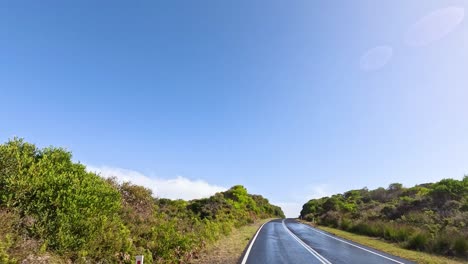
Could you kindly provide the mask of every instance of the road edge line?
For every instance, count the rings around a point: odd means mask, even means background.
[[[243,258],[241,264],[245,264],[247,260],[250,253],[252,247],[257,237],[264,225],[272,221],[272,220],[269,221],[261,225],[260,227],[257,231],[255,235],[251,241],[248,247],[246,252],[245,253]]]
[[[324,235],[346,244],[350,245],[355,247],[373,254],[389,260],[399,264],[406,264],[402,262],[397,260],[396,260],[373,251],[362,247],[349,242],[332,236],[309,226],[304,224],[302,225],[304,225],[313,231]]]
[[[292,232],[286,225],[285,223],[285,219],[283,219],[282,223],[283,227],[295,240],[315,257],[322,263],[325,264],[331,264],[331,262],[329,261],[308,245],[293,233]]]

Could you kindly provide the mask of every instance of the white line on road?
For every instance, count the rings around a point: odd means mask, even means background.
[[[325,233],[321,231],[319,231],[307,225],[304,225],[308,228],[316,232],[326,236],[332,238],[336,240],[347,244],[360,249],[368,252],[381,257],[400,264],[406,264],[402,262],[396,260],[380,254],[367,249],[351,243],[338,238],[332,236]]]
[[[258,230],[249,246],[247,250],[241,263],[241,264],[245,264],[247,260],[252,247],[257,237],[260,232],[260,231],[262,228],[266,223],[264,223]]]
[[[286,226],[284,222],[285,221],[283,218],[282,224],[285,230],[301,245],[307,250],[321,262],[321,263],[326,264],[332,264],[327,259],[322,256],[303,241],[290,231],[288,227]]]

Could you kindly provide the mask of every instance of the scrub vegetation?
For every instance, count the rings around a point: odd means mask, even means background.
[[[145,263],[188,263],[197,258],[203,249],[238,228],[262,219],[285,216],[280,208],[270,204],[268,200],[259,195],[248,194],[246,189],[239,185],[208,198],[189,201],[154,198],[151,190],[128,182],[119,184],[114,178],[105,179],[94,173],[88,172],[83,164],[73,163],[71,153],[63,149],[52,147],[41,149],[20,139],[16,138],[0,146],[0,263],[32,263],[36,262],[53,263],[132,263],[135,255],[145,255]]]
[[[420,184],[407,189],[398,183],[391,184],[387,188],[351,190],[344,193],[318,199],[313,199],[304,204],[300,215],[302,219],[319,225],[333,227],[353,233],[379,238],[396,243],[402,247],[408,249],[455,257],[468,260],[468,176],[464,176],[463,180],[445,179],[435,183]]]
[[[260,227],[265,223],[274,219],[262,219],[252,224],[246,225],[240,228],[236,229],[229,235],[225,236],[208,247],[200,253],[200,258],[195,260],[193,264],[235,264],[240,262],[244,252],[246,249],[250,241],[255,235]]]
[[[405,259],[413,261],[419,264],[456,264],[467,263],[462,259],[458,259],[451,257],[441,256],[432,254],[425,252],[418,251],[406,249],[399,246],[395,243],[388,242],[379,238],[360,235],[334,228],[323,226],[314,226],[333,235],[335,235],[344,238],[375,249],[383,251],[392,255],[401,257]]]

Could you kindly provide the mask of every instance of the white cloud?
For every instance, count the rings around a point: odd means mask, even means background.
[[[360,63],[360,68],[364,71],[372,71],[377,70],[383,67],[389,62],[393,55],[393,48],[389,46],[378,46],[371,49],[370,49],[361,56]]]
[[[154,195],[159,198],[180,199],[188,200],[208,197],[218,192],[224,191],[227,189],[220,186],[212,185],[202,180],[192,180],[184,177],[178,176],[176,178],[170,179],[153,178],[136,171],[118,168],[103,166],[101,167],[87,166],[87,171],[95,172],[106,178],[114,176],[121,182],[129,181],[134,184],[143,186],[152,190]]]
[[[99,167],[87,165],[87,170],[96,173],[105,178],[110,177],[116,177],[119,182],[131,182],[134,184],[143,186],[152,190],[155,197],[174,199],[180,199],[189,200],[208,197],[218,192],[225,191],[227,188],[210,184],[202,180],[193,180],[180,176],[170,179],[155,178],[147,176],[142,173],[137,171],[119,168],[104,166]],[[295,195],[295,201],[291,202],[283,202],[271,203],[281,207],[286,217],[295,218],[299,216],[303,204],[311,199],[329,196],[328,185],[324,184],[313,185],[307,186],[307,195],[303,196]]]
[[[411,26],[406,35],[405,41],[407,45],[415,47],[427,45],[442,38],[454,30],[463,21],[464,17],[464,8],[460,7],[448,7],[439,9],[421,18],[421,19]]]

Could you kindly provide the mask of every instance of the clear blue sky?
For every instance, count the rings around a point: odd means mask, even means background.
[[[102,168],[121,168],[138,172],[150,178],[170,180],[179,176],[226,188],[239,183],[281,205],[293,216],[309,198],[341,192],[354,188],[386,186],[394,181],[409,185],[447,178],[461,178],[468,170],[468,25],[465,17],[466,1],[432,1],[212,1],[5,1],[0,4],[0,139],[3,143],[15,135],[41,146],[62,146],[72,151],[76,161]]]

